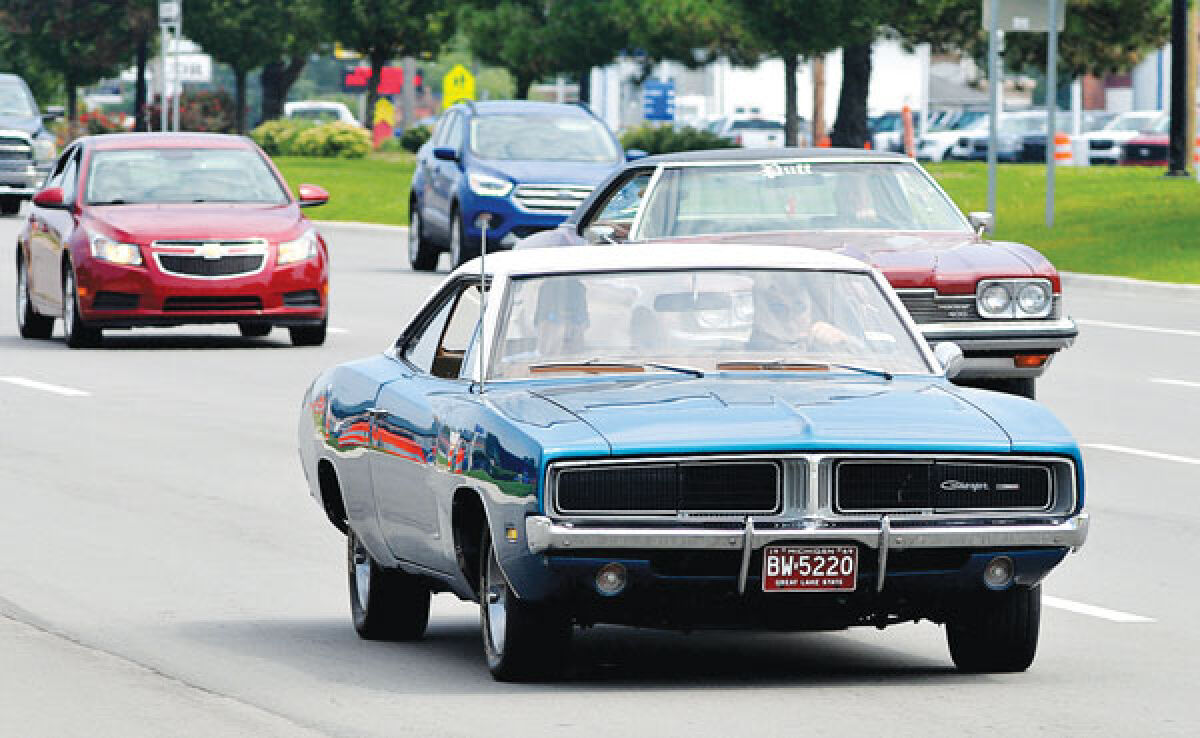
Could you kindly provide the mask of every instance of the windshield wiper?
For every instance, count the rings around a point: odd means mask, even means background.
[[[891,381],[894,377],[893,373],[879,368],[866,367],[862,367],[854,365],[837,363],[832,363],[830,366],[848,370],[879,377]]]
[[[831,368],[843,369],[880,377],[886,380],[893,380],[893,374],[885,370],[838,363],[793,361],[781,359],[769,359],[765,360],[749,360],[722,362],[717,365],[718,370],[729,371],[752,371],[756,370],[767,371],[773,370],[782,371],[827,371]]]
[[[701,379],[705,376],[703,371],[695,368],[652,362],[610,361],[598,358],[592,358],[585,361],[574,361],[550,362],[530,365],[530,370],[536,372],[582,369],[602,370],[609,369],[616,371],[651,368],[665,370],[690,375]]]

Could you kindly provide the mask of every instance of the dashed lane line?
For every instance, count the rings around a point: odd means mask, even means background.
[[[1149,381],[1156,383],[1168,385],[1179,386],[1200,389],[1200,382],[1163,378],[1153,378]]]
[[[1195,458],[1127,447],[1117,445],[1089,443],[1083,444],[1083,447],[1150,458],[1158,460],[1196,465],[1200,465],[1200,458]]]
[[[1173,335],[1179,335],[1200,338],[1200,331],[1180,329],[1155,327],[1087,319],[1077,318],[1076,323],[1080,325],[1123,329],[1154,333]]]
[[[0,377],[0,382],[4,382],[32,389],[53,393],[65,396],[90,396],[89,392],[72,388],[42,382],[22,377],[7,376],[5,377]]]
[[[328,327],[328,332],[332,334],[348,334],[351,332],[345,328],[335,327]]]
[[[1157,622],[1154,618],[1128,613],[1064,599],[1043,594],[1042,603],[1050,607],[1119,623],[1152,623]]]

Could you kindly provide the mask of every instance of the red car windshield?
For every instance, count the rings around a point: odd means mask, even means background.
[[[158,204],[221,202],[287,204],[287,193],[259,154],[253,150],[233,148],[141,148],[121,150],[99,150],[92,155],[86,186],[86,202],[91,205]]]

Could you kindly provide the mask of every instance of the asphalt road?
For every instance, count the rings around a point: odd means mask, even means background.
[[[241,339],[231,327],[148,330],[107,336],[103,350],[69,351],[61,341],[23,341],[8,306],[0,311],[0,408],[0,736],[599,735],[1114,735],[1195,735],[1200,714],[1200,595],[1196,533],[1200,525],[1200,293],[1130,291],[1108,283],[1072,286],[1067,309],[1081,322],[1082,337],[1040,384],[1041,399],[1061,416],[1085,447],[1092,538],[1049,578],[1039,657],[1029,673],[973,677],[955,673],[939,626],[926,624],[814,634],[664,633],[617,628],[594,628],[578,637],[573,676],[558,685],[504,685],[492,681],[482,660],[476,608],[446,595],[436,596],[428,637],[415,645],[359,641],[349,623],[342,540],[308,497],[296,456],[294,426],[302,393],[319,368],[384,349],[441,276],[413,275],[404,264],[402,235],[329,227],[333,265],[331,336],[323,348],[292,349],[281,329],[264,339]],[[0,307],[13,305],[15,218],[0,220]]]

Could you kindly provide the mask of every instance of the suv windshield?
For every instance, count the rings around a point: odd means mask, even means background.
[[[470,124],[470,145],[472,153],[481,158],[497,160],[544,160],[590,162],[617,162],[620,154],[611,136],[603,124],[593,118],[581,116],[529,115],[483,115],[472,118]]]
[[[664,170],[646,201],[636,240],[723,233],[823,230],[942,230],[961,231],[969,228],[958,211],[915,165],[905,162],[803,162],[773,161],[725,166],[681,167]]]
[[[92,154],[87,184],[86,200],[90,204],[178,203],[201,202],[241,202],[283,204],[288,202],[287,194],[257,151],[240,148],[162,148],[157,149],[101,150]]]
[[[868,273],[803,270],[714,269],[562,275],[515,279],[507,294],[491,375],[498,378],[517,378],[559,373],[591,374],[675,370],[685,373],[716,371],[834,371],[839,365],[898,373],[930,373],[920,351],[887,297]]]
[[[31,117],[38,115],[34,102],[21,84],[11,81],[0,81],[0,115]]]

